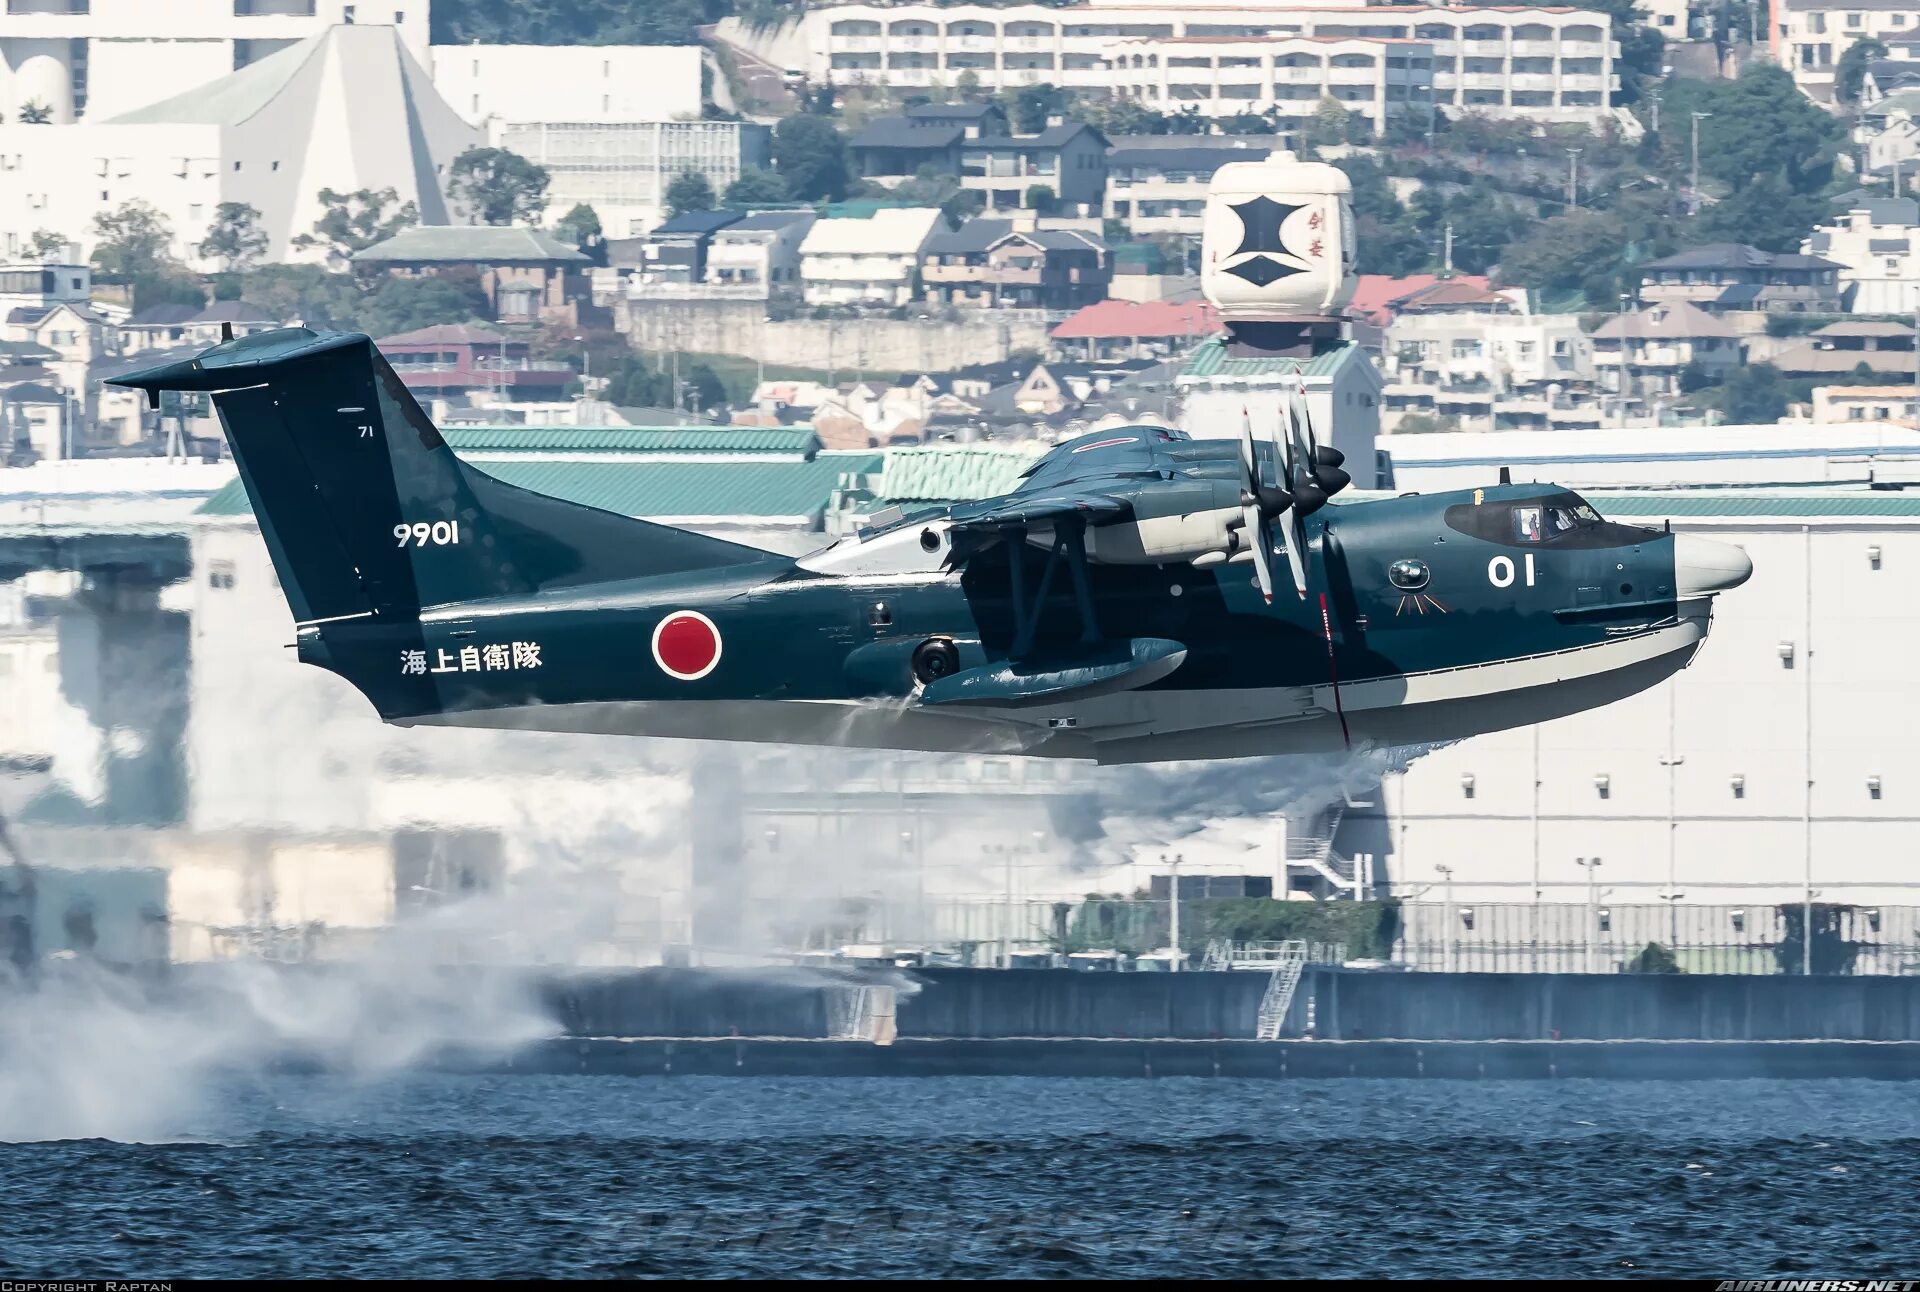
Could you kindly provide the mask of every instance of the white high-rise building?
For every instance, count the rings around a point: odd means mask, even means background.
[[[392,25],[417,60],[427,58],[430,0],[7,0],[0,12],[0,118],[14,122],[29,104],[46,111],[51,124],[64,124],[87,118],[103,120],[200,86],[338,24]]]

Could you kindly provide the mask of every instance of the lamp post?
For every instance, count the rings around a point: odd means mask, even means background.
[[[1452,880],[1453,868],[1447,865],[1436,863],[1435,870],[1443,877],[1443,923],[1445,935],[1443,946],[1443,972],[1453,972],[1455,965],[1454,914]]]
[[[1691,113],[1691,164],[1689,194],[1689,216],[1697,216],[1699,209],[1699,124],[1701,120],[1711,117],[1711,113],[1696,111]]]
[[[1594,973],[1595,934],[1597,930],[1598,908],[1597,874],[1603,860],[1598,857],[1588,858],[1576,858],[1576,864],[1586,870],[1588,877],[1588,911],[1584,941],[1585,947],[1585,972]]]
[[[1686,895],[1670,885],[1667,890],[1660,894],[1661,900],[1668,903],[1670,912],[1669,925],[1669,939],[1668,948],[1670,952],[1677,952],[1678,937],[1677,924],[1677,903]]]
[[[1168,868],[1170,905],[1170,944],[1173,954],[1169,969],[1174,972],[1179,972],[1182,958],[1180,931],[1180,899],[1178,870],[1182,860],[1182,854],[1176,854],[1169,860],[1165,854],[1161,854],[1160,862]]]
[[[1567,152],[1570,159],[1570,170],[1568,194],[1568,206],[1570,210],[1578,208],[1578,157],[1583,149],[1577,148],[1567,148]]]

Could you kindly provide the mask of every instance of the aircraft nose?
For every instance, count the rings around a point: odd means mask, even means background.
[[[1683,599],[1715,594],[1742,585],[1752,574],[1752,561],[1741,547],[1685,534],[1675,536],[1674,558],[1677,599]]]

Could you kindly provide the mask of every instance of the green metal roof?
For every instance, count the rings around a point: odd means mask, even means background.
[[[517,226],[420,225],[401,230],[393,236],[353,254],[354,263],[421,262],[464,262],[487,263],[552,262],[587,263],[589,258],[540,229]]]
[[[481,469],[502,481],[581,504],[635,517],[734,516],[776,518],[820,516],[845,473],[870,473],[881,469],[881,453],[822,453],[812,458],[780,462],[717,460],[713,462],[657,461],[639,455],[629,462],[547,460],[486,462]],[[221,488],[198,509],[203,516],[241,516],[250,514],[250,506],[238,478]]]
[[[665,427],[603,428],[486,426],[442,430],[447,444],[460,453],[543,452],[727,453],[785,452],[799,455],[818,450],[819,441],[811,426],[763,428],[757,427]]]
[[[1306,360],[1280,357],[1241,358],[1229,356],[1224,338],[1212,338],[1198,345],[1189,355],[1180,377],[1231,378],[1249,378],[1297,375],[1309,377],[1330,376],[1337,371],[1352,343],[1336,346]]]
[[[993,497],[1012,490],[1021,474],[1050,447],[1034,440],[947,447],[899,448],[888,453],[875,491],[878,498],[891,502],[918,503],[946,502]]]
[[[1694,517],[1847,517],[1920,516],[1920,491],[1830,490],[1748,492],[1709,489],[1683,492],[1611,493],[1580,491],[1601,513],[1614,516]]]

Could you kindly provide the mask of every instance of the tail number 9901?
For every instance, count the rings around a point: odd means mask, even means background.
[[[392,530],[398,546],[404,548],[411,541],[416,547],[456,545],[461,541],[458,521],[441,521],[432,523],[424,522],[396,525]]]

